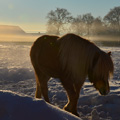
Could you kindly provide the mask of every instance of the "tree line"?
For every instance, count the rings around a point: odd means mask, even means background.
[[[56,8],[56,10],[51,10],[47,15],[47,33],[52,34],[60,35],[69,32],[71,32],[81,36],[89,36],[87,37],[94,36],[120,36],[120,6],[116,7],[115,7],[108,12],[103,18],[99,16],[100,17],[93,17],[91,13],[87,13],[82,15],[78,15],[77,17],[73,17],[70,12],[66,9],[62,8]]]

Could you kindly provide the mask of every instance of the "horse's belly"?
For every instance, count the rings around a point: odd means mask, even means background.
[[[60,65],[57,51],[53,50],[55,51],[46,51],[42,52],[42,53],[39,57],[39,67],[41,70],[42,71],[46,74],[47,74],[52,77],[59,77],[60,73]]]
[[[58,78],[60,77],[60,73],[59,70],[53,68],[42,66],[40,68],[43,73],[51,77]]]

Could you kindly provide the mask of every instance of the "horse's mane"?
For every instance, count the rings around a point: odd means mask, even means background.
[[[58,39],[60,43],[60,58],[63,68],[66,72],[67,75],[73,75],[75,77],[80,78],[81,75],[81,78],[85,77],[90,69],[93,68],[94,63],[95,65],[95,74],[103,74],[107,71],[110,71],[108,72],[113,73],[113,64],[111,59],[106,53],[102,51],[93,43],[81,37],[74,34],[67,34],[62,37]],[[97,58],[96,60],[96,56],[98,56]],[[99,60],[98,58],[99,56]],[[98,54],[100,55],[97,55]]]
[[[94,72],[93,70],[95,76],[99,77],[100,78],[104,78],[105,76],[108,77],[106,76],[112,77],[114,68],[113,65],[113,63],[111,57],[107,54],[105,52],[101,51],[100,54],[99,58],[94,68]]]

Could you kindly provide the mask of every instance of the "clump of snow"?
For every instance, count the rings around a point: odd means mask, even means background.
[[[0,64],[1,62],[0,69],[0,89],[3,90],[11,90],[11,91],[22,95],[23,96],[27,95],[30,98],[26,97],[22,97],[15,95],[12,93],[1,92],[0,103],[0,117],[2,116],[1,115],[7,118],[8,114],[9,110],[12,115],[14,111],[11,111],[13,108],[15,111],[15,106],[18,105],[17,101],[17,99],[20,103],[19,98],[22,102],[23,98],[26,101],[20,104],[26,104],[26,108],[23,107],[24,109],[21,114],[24,114],[24,110],[27,109],[30,113],[26,113],[30,115],[31,115],[31,112],[35,113],[34,112],[29,106],[29,110],[28,107],[28,103],[30,105],[31,103],[32,108],[33,108],[37,107],[35,111],[39,114],[37,110],[41,110],[36,106],[39,104],[44,104],[41,108],[41,109],[52,105],[50,105],[41,100],[38,103],[38,100],[33,99],[35,94],[36,84],[35,82],[34,71],[30,61],[29,54],[31,44],[22,44],[16,43],[18,44],[12,43],[0,43]],[[110,80],[110,92],[107,96],[103,96],[99,95],[99,94],[89,81],[87,79],[81,90],[78,105],[78,112],[80,116],[83,120],[96,120],[94,119],[101,120],[120,120],[120,48],[118,47],[102,47],[101,49],[105,50],[106,51],[112,51],[112,58],[114,63],[114,67],[115,67],[113,79]],[[67,98],[66,93],[59,79],[54,79],[52,78],[48,83],[49,90],[49,94],[50,102],[55,106],[57,106],[62,109],[67,102]],[[9,102],[9,96],[11,96],[10,98],[15,100]],[[5,108],[9,108],[8,111],[7,113]],[[23,108],[19,105],[20,109],[22,109]],[[5,118],[1,120],[7,120]],[[53,105],[52,108],[54,108]],[[66,117],[65,120],[67,119]]]
[[[100,120],[99,115],[96,109],[93,109],[92,114],[91,112],[92,118],[92,120]]]

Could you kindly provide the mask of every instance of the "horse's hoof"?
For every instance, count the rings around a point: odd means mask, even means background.
[[[72,113],[75,115],[79,117],[79,115],[76,111],[75,113]]]
[[[73,112],[69,110],[68,105],[66,108],[66,105],[63,109],[66,111],[67,111],[79,117],[79,114],[77,112]]]
[[[69,108],[66,106],[64,106],[63,110],[64,108],[64,110],[69,112]]]

